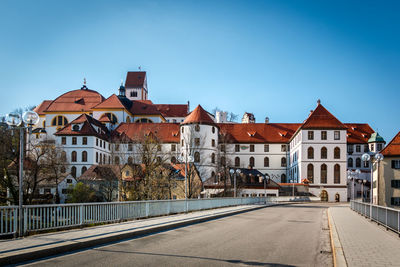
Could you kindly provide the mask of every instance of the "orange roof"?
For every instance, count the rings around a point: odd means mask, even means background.
[[[145,135],[149,135],[150,133],[156,137],[161,143],[180,143],[179,130],[179,124],[169,123],[122,123],[113,131],[121,135],[125,135],[133,141],[140,141]]]
[[[381,152],[384,156],[400,156],[400,131]]]
[[[126,88],[130,88],[143,87],[145,82],[146,72],[138,71],[140,72],[128,72],[127,75],[125,85]]]
[[[83,114],[68,124],[63,128],[55,133],[55,135],[66,135],[89,136],[96,136],[105,140],[107,140],[109,131],[108,130],[103,124],[92,117],[86,114]],[[74,131],[71,126],[75,124],[83,124],[79,131]],[[103,131],[100,132],[96,131],[96,129],[92,126],[94,125],[98,127]]]
[[[186,104],[156,104],[157,110],[159,110],[164,117],[186,117],[188,112],[188,105]]]
[[[86,112],[91,111],[91,107],[92,108],[103,101],[104,101],[104,97],[96,91],[87,89],[87,90],[80,89],[76,90],[70,91],[60,96],[51,102],[45,111],[46,112],[56,111],[58,112],[63,111]]]
[[[323,106],[319,103],[317,107],[309,116],[303,124],[301,128],[304,129],[327,129],[325,128],[334,129],[346,129],[346,126],[342,123],[334,116]]]
[[[302,124],[296,123],[267,123],[269,124],[261,123],[221,123],[217,125],[219,126],[221,135],[225,135],[227,139],[227,142],[238,143],[288,143],[292,136],[300,126]]]
[[[161,115],[161,112],[157,109],[156,105],[152,104],[153,103],[150,104],[144,101],[139,101],[133,100],[132,103],[132,107],[130,108],[130,112],[134,115]]]
[[[368,140],[374,131],[368,124],[350,123],[344,123],[347,128],[347,143],[351,143],[355,144],[359,143],[360,144],[368,143]]]
[[[187,116],[182,124],[189,124],[193,123],[208,124],[215,125],[214,121],[212,119],[208,113],[200,106],[202,105],[199,105]]]
[[[118,108],[125,109],[129,110],[132,105],[130,100],[126,98],[121,98],[117,96],[114,94],[111,95],[111,96],[102,102],[92,108],[95,109],[99,109]]]
[[[50,104],[51,104],[52,100],[44,100],[41,104],[35,107],[34,111],[39,115],[45,115],[44,110],[46,110]]]

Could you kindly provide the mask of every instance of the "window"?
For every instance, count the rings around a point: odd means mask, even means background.
[[[321,159],[327,159],[327,156],[328,152],[327,154],[327,148],[326,147],[322,147],[321,150]]]
[[[220,160],[221,160],[221,164],[222,166],[226,166],[226,159],[223,155]]]
[[[68,178],[67,180],[66,178],[66,183],[72,183],[72,179]]]
[[[327,182],[327,166],[326,164],[322,164],[321,167],[321,183],[326,184]]]
[[[184,140],[182,138],[181,143],[181,145],[184,146]]]
[[[307,152],[308,158],[309,159],[313,159],[314,157],[314,151],[313,147],[309,147]]]
[[[82,140],[82,145],[87,145],[87,137],[83,137]]]
[[[360,158],[356,158],[356,168],[360,168],[361,166],[361,159]]]
[[[114,162],[116,163],[114,164],[120,164],[120,160],[118,156],[115,156]]]
[[[336,184],[340,184],[340,165],[338,164],[337,163],[334,167],[334,183]]]
[[[195,144],[196,146],[200,146],[200,138],[195,138]]]
[[[195,152],[194,155],[194,162],[199,163],[200,161],[200,153],[199,152]]]
[[[400,169],[400,160],[392,160],[391,163],[391,168],[394,169]]]
[[[354,152],[353,147],[353,145],[348,145],[347,147],[347,151],[350,155],[351,154]]]
[[[266,144],[264,146],[264,152],[269,152],[269,146],[270,145]]]
[[[394,188],[400,188],[400,180],[391,180],[391,186]]]
[[[196,124],[195,127],[195,131],[198,132],[200,131],[200,125]]]
[[[212,133],[215,133],[215,127],[212,127]]]
[[[77,170],[75,166],[72,166],[71,169],[71,176],[75,178],[76,178],[76,172]]]
[[[220,148],[221,152],[226,152],[226,148],[225,144],[221,144]]]
[[[391,200],[391,205],[396,206],[400,206],[400,197],[392,197]]]
[[[72,151],[71,156],[71,160],[72,162],[76,162],[77,160],[77,152],[76,151]]]
[[[72,126],[72,130],[75,131],[79,131],[80,128],[79,125],[76,124]]]
[[[352,168],[353,166],[353,158],[348,158],[348,167]]]
[[[308,164],[307,169],[307,178],[311,184],[312,183],[314,182],[314,168],[312,164]]]
[[[250,152],[254,152],[255,150],[254,144],[250,145]]]
[[[285,145],[281,145],[281,152],[286,152],[287,150],[287,146]]]
[[[374,144],[371,144],[371,149],[369,150],[374,151]]]
[[[132,164],[133,163],[133,159],[130,155],[128,158],[128,164]],[[105,163],[105,159],[104,157],[104,161]]]
[[[59,115],[59,116],[54,117],[51,124],[53,126],[63,126],[67,124],[68,124],[68,120],[63,116]]]
[[[128,143],[128,151],[132,151],[133,149],[133,145],[130,143]]]
[[[360,145],[356,145],[356,152],[360,153],[361,151],[361,146]]]
[[[81,169],[81,175],[85,173],[87,171],[87,167],[85,166],[84,165]],[[68,184],[68,181],[67,182]],[[71,182],[72,182],[72,181],[71,180]]]
[[[334,131],[334,140],[340,140],[340,131]]]
[[[97,137],[96,139],[96,146],[98,146],[98,141],[99,141]]]
[[[77,145],[77,137],[72,137],[72,145]]]
[[[235,145],[235,152],[240,152],[240,145]]]
[[[115,151],[119,151],[119,144],[115,144]]]
[[[235,157],[235,167],[240,167],[240,158],[239,157]]]
[[[100,140],[100,147],[104,146],[103,145],[103,141],[101,140]]]
[[[212,139],[211,145],[213,146],[211,147],[215,147],[215,139]]]
[[[171,151],[176,151],[176,145],[175,144],[171,144]]]
[[[62,137],[61,140],[62,145],[66,145],[66,137]]]
[[[327,140],[327,131],[321,131],[321,140]]]
[[[339,147],[335,147],[334,152],[334,159],[340,159],[340,148]]]
[[[254,157],[250,157],[249,162],[249,166],[252,168],[255,166]]]
[[[130,123],[131,121],[130,117],[128,116],[127,115],[126,122],[126,123]]]
[[[87,162],[87,151],[82,151],[82,156],[81,154],[82,158],[82,162]]]
[[[285,157],[282,157],[281,160],[281,167],[286,167],[287,163],[287,161]]]
[[[140,118],[142,119],[138,119],[134,122],[137,123],[153,123],[153,121],[147,118]]]
[[[184,127],[182,127],[181,132],[184,133]]]
[[[377,144],[377,150],[380,151],[382,150],[382,144]]]
[[[131,91],[130,93],[130,97],[137,97],[138,93],[137,95],[137,91]]]
[[[96,163],[100,162],[99,161],[99,156],[97,151],[96,153]]]
[[[314,140],[314,132],[312,131],[308,131],[308,140]]]
[[[211,163],[215,164],[215,155],[213,152],[211,155]]]
[[[62,166],[61,169],[61,173],[65,173],[66,171],[66,170],[65,166]]]
[[[281,183],[286,183],[286,174],[282,174],[281,177]]]
[[[171,159],[171,163],[176,164],[176,157],[172,156]]]
[[[269,167],[269,159],[270,158],[266,157],[264,159],[264,167]]]
[[[66,162],[67,160],[67,153],[64,151],[62,151],[61,154],[61,160],[62,162]]]

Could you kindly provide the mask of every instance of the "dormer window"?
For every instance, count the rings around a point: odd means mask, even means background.
[[[130,97],[137,97],[138,93],[137,95],[137,91],[131,91],[130,93]]]
[[[72,127],[72,130],[75,131],[79,131],[80,129],[79,125],[78,124],[74,124]]]

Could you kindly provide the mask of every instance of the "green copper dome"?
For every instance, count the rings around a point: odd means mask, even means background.
[[[375,132],[372,134],[371,135],[371,136],[368,141],[368,143],[381,142],[385,142],[383,138],[383,137],[380,136],[379,133]]]

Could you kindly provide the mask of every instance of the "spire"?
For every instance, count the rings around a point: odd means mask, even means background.
[[[119,96],[122,97],[126,97],[126,91],[124,86],[123,85],[123,81],[121,78],[121,83],[119,89]]]
[[[86,85],[86,78],[84,78],[83,81],[83,86],[80,88],[83,90],[87,90],[88,89]]]
[[[319,105],[321,104],[321,100],[319,98],[317,101],[318,106]]]

